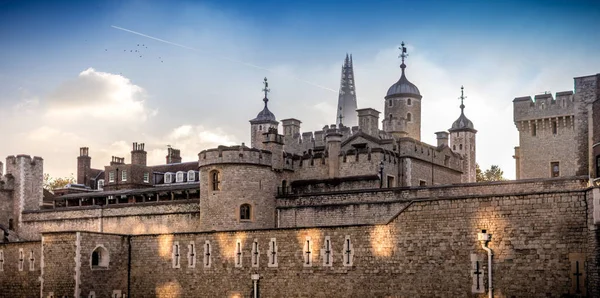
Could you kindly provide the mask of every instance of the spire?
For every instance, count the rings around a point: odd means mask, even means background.
[[[458,98],[461,99],[461,104],[460,106],[461,110],[461,114],[464,114],[464,108],[465,108],[464,104],[464,100],[466,97],[464,95],[464,86],[461,86],[461,96]]]
[[[265,104],[265,108],[267,108],[268,96],[268,92],[270,92],[270,89],[268,87],[268,82],[266,77],[265,77],[263,82],[264,86],[265,87],[261,90],[264,91],[264,98],[263,100]]]
[[[351,54],[346,53],[343,65],[342,66],[340,86],[339,92],[337,113],[336,118],[336,122],[338,125],[342,123],[342,119],[347,126],[354,126],[358,125],[358,121],[356,112],[357,104],[355,84],[355,80],[353,70],[353,63]]]
[[[407,49],[405,46],[404,40],[403,42],[402,40],[401,47],[398,48],[401,50],[401,54],[399,56],[402,60],[400,67],[402,69],[402,73],[404,76],[404,71],[406,67],[405,62],[405,58],[408,57]]]

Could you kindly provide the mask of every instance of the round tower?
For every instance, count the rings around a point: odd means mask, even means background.
[[[267,106],[268,100],[268,92],[270,92],[270,89],[268,89],[268,82],[266,76],[263,83],[264,85],[264,97],[263,99],[264,103],[264,107],[262,111],[258,113],[257,117],[251,120],[250,119],[251,129],[251,148],[265,149],[263,142],[265,141],[264,134],[268,132],[272,128],[277,129],[278,123],[274,114],[269,110]]]
[[[406,66],[403,60],[408,56],[404,41],[401,48],[401,52],[402,63],[400,67],[402,71],[400,79],[389,88],[385,97],[383,126],[383,130],[391,134],[396,138],[409,137],[420,141],[421,125],[421,101],[422,97],[418,88],[407,79],[405,73]]]
[[[450,136],[450,145],[452,150],[460,154],[463,158],[463,173],[460,181],[464,183],[469,182],[476,182],[476,135],[477,131],[474,127],[473,122],[468,119],[464,113],[464,99],[466,98],[464,95],[464,87],[461,86],[461,106],[460,104],[461,113],[458,119],[454,122],[449,130]]]

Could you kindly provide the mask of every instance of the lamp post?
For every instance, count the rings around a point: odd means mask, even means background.
[[[383,186],[383,174],[384,164],[382,160],[379,165],[379,169],[380,183],[380,188],[384,187]]]

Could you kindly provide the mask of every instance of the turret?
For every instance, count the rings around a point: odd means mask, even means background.
[[[385,104],[383,126],[383,130],[393,135],[396,138],[409,137],[420,141],[421,119],[421,96],[418,88],[407,79],[405,73],[406,66],[404,60],[407,56],[404,41],[401,48],[402,52],[400,56],[402,60],[401,68],[402,72],[399,80],[389,88],[385,97]]]
[[[441,132],[436,132],[437,144],[438,147],[444,146],[448,146],[449,145],[448,140],[449,142],[449,133],[445,131],[439,131]]]
[[[325,137],[328,155],[328,174],[329,178],[339,177],[340,173],[339,157],[341,149],[341,141],[342,135],[339,130],[338,131],[333,124],[330,129],[327,129]]]
[[[379,116],[380,112],[374,109],[370,108],[361,109],[357,110],[359,121],[359,130],[360,130],[369,135],[376,137],[379,135],[379,129],[378,125],[379,121]]]
[[[452,146],[452,150],[462,155],[463,159],[463,174],[461,178],[461,182],[476,182],[476,136],[477,130],[475,130],[472,122],[465,116],[464,111],[465,106],[464,105],[464,87],[461,86],[461,106],[460,104],[461,114],[458,119],[454,122],[449,130],[450,134],[450,145]]]
[[[347,54],[342,68],[337,110],[336,123],[337,125],[342,124],[349,127],[355,126],[358,124],[356,111],[357,107],[357,102],[355,82],[353,67],[352,55]]]
[[[267,105],[268,101],[268,93],[270,90],[268,87],[268,82],[266,76],[263,83],[264,85],[264,97],[263,99],[264,103],[264,107],[262,111],[258,114],[256,118],[250,120],[251,128],[251,147],[259,149],[265,149],[263,142],[264,140],[264,134],[268,132],[272,128],[277,129],[279,123],[277,122],[274,114],[269,110]]]
[[[13,209],[12,214],[14,230],[18,233],[26,231],[20,231],[22,220],[22,215],[23,211],[35,210],[39,210],[43,204],[43,159],[40,157],[32,157],[28,155],[7,156],[6,163],[6,173],[12,175],[14,180]]]

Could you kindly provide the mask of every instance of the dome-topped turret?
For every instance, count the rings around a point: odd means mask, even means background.
[[[276,122],[277,122],[274,114],[268,109],[267,104],[269,100],[267,95],[270,90],[269,88],[268,90],[268,84],[266,76],[263,83],[266,87],[262,90],[265,92],[265,96],[263,99],[264,103],[265,103],[264,107],[262,111],[258,113],[257,117],[249,121],[252,123]]]
[[[414,97],[421,98],[421,96],[418,88],[406,78],[404,69],[406,66],[402,63],[402,74],[400,79],[388,89],[386,97],[397,96],[409,96]]]
[[[461,104],[460,106],[461,110],[461,114],[457,120],[453,123],[451,128],[449,130],[450,132],[457,131],[467,131],[476,132],[473,122],[466,117],[464,113],[464,110],[465,106],[463,102],[465,98],[464,95],[464,87],[461,86]]]

